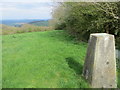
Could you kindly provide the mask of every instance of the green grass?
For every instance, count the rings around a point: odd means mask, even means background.
[[[118,88],[120,88],[120,71],[119,69],[117,74],[118,78]]]
[[[3,52],[2,59],[3,75],[2,80],[3,88],[85,88],[89,87],[89,86],[83,78],[82,75],[82,69],[83,67],[86,50],[87,45],[84,43],[77,43],[71,38],[63,31],[59,31],[55,30],[57,31],[36,32],[20,34],[6,35],[3,36]]]
[[[2,80],[3,88],[85,88],[89,87],[88,83],[84,80],[82,76],[82,72],[86,50],[87,45],[84,43],[78,43],[67,35],[64,31],[59,31],[55,30],[57,31],[36,32],[20,34],[6,35],[3,36],[3,53],[2,57],[3,76]],[[118,77],[118,86],[120,89],[120,71],[117,73]]]

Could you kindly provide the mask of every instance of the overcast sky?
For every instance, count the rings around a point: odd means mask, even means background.
[[[51,2],[51,0],[28,0],[30,1],[26,0],[16,0],[16,3],[15,0],[5,0],[1,2],[0,3],[0,8],[2,11],[2,19],[51,19],[51,13],[53,8],[53,4],[55,3]]]

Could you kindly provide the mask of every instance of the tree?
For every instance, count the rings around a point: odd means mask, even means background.
[[[81,40],[86,41],[88,40],[90,34],[93,33],[107,33],[115,35],[116,41],[117,42],[116,45],[119,46],[120,42],[120,10],[120,2],[99,2],[101,3],[95,2],[63,2],[64,3],[59,3],[59,5],[53,12],[53,20],[57,20],[54,23],[56,29],[63,29],[68,31],[71,35],[76,37],[77,38]]]

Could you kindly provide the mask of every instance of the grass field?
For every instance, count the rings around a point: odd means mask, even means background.
[[[26,33],[22,34],[4,35],[3,38],[3,64],[3,78],[2,82],[3,84],[3,88],[85,88],[89,87],[89,86],[82,76],[82,72],[86,50],[87,44],[83,43],[78,43],[67,35],[65,31],[57,30],[56,31],[36,32]],[[118,85],[120,88],[120,73],[118,73]]]
[[[89,86],[83,78],[82,75],[82,70],[85,56],[86,50],[87,45],[83,43],[77,43],[71,38],[63,31],[47,31],[45,32],[36,32],[20,34],[7,35],[3,36],[3,78],[2,83],[3,81],[3,88],[52,88],[82,88],[89,87]]]

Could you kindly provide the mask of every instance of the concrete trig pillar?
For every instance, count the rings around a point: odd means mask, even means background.
[[[115,88],[117,87],[116,74],[116,65],[115,48],[115,44],[114,35],[112,35],[104,33],[94,33],[96,34],[91,34],[90,37],[89,43],[87,51],[87,53],[86,57],[83,71],[83,75],[87,81],[91,84],[92,88]]]

